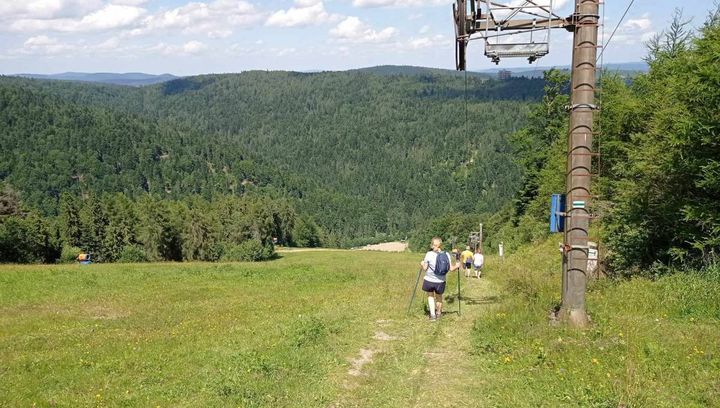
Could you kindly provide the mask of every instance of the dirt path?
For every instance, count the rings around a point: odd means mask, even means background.
[[[357,248],[360,250],[372,251],[391,252],[404,252],[408,250],[408,242],[395,241],[393,242],[388,242],[376,244],[367,245],[363,247]]]
[[[476,321],[491,312],[498,301],[496,290],[490,280],[461,277],[462,291],[461,316],[457,315],[456,280],[451,280],[446,291],[445,314],[439,322],[431,322],[421,313],[420,304],[423,299],[419,290],[412,316],[403,319],[378,321],[374,323],[375,334],[357,354],[349,358],[349,369],[342,381],[343,394],[330,407],[352,407],[375,406],[398,407],[474,407],[483,406],[483,372],[487,370],[473,352],[473,330]]]
[[[412,407],[479,407],[478,398],[482,399],[482,378],[479,374],[482,370],[473,357],[472,331],[477,319],[489,311],[497,299],[494,289],[488,280],[470,278],[463,281],[465,289],[462,295],[462,315],[440,323],[440,330],[433,342],[429,342],[423,353],[425,361],[423,376],[433,378],[434,386],[418,386]],[[423,382],[419,377],[418,381]]]

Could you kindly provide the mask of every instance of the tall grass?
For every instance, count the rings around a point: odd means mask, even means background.
[[[475,350],[491,368],[489,377],[491,403],[504,406],[582,406],[605,407],[632,406],[720,406],[720,281],[717,269],[672,274],[653,281],[646,279],[592,281],[588,288],[587,307],[594,323],[585,331],[552,326],[548,318],[550,310],[560,302],[560,257],[553,239],[538,247],[525,248],[489,274],[489,278],[500,284],[504,295],[502,304],[496,312],[477,321],[474,328]]]

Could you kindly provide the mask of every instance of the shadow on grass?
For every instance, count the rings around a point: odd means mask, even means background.
[[[499,296],[494,296],[472,297],[466,296],[461,294],[460,298],[465,304],[470,305],[474,305],[493,304],[500,303],[501,299]],[[457,294],[447,295],[444,301],[449,304],[455,303],[457,300]]]

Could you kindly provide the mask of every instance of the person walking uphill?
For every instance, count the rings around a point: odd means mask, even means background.
[[[472,265],[473,257],[473,253],[470,249],[470,246],[466,246],[465,250],[461,253],[461,260],[463,268],[465,271],[465,276],[468,277],[470,276],[470,272]]]
[[[421,263],[421,267],[426,274],[423,281],[422,290],[427,293],[428,299],[428,306],[430,313],[430,320],[434,321],[442,315],[442,296],[445,290],[447,273],[456,270],[461,266],[457,262],[453,267],[450,254],[441,250],[442,240],[438,237],[434,237],[431,242],[432,250],[427,252],[424,259]]]
[[[482,250],[478,247],[475,254],[474,254],[472,259],[475,272],[476,278],[480,278],[482,274],[482,269],[484,265],[484,257],[482,253]]]

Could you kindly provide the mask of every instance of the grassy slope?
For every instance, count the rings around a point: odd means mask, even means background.
[[[641,279],[617,282],[606,280],[591,282],[587,298],[588,310],[595,323],[587,330],[579,331],[549,326],[547,317],[550,307],[559,301],[559,260],[555,240],[550,239],[542,247],[526,249],[508,259],[490,279],[498,283],[504,302],[497,311],[476,322],[473,334],[475,349],[484,359],[483,376],[488,382],[486,393],[489,405],[538,406],[570,405],[607,407],[630,406],[720,406],[720,278],[694,274],[679,274],[652,281]]]
[[[108,405],[113,406],[231,406],[323,406],[333,401],[342,385],[338,382],[349,367],[349,359],[374,336],[375,320],[401,318],[404,306],[414,273],[415,255],[353,253],[349,263],[337,251],[284,254],[280,260],[259,264],[174,264],[63,266],[2,266],[0,275],[0,406],[27,406],[34,402],[47,407],[51,400],[62,406]]]
[[[692,276],[593,285],[587,301],[596,325],[583,332],[548,326],[546,316],[559,284],[553,241],[541,247],[514,255],[502,263],[490,256],[485,279],[463,279],[463,315],[449,314],[439,323],[426,322],[418,300],[409,319],[404,312],[420,255],[329,251],[286,253],[278,260],[261,264],[178,264],[63,266],[3,266],[0,271],[0,399],[0,405],[19,406],[56,402],[58,406],[390,406],[621,406],[717,406],[720,402],[720,351],[717,340],[720,329],[720,284]],[[448,312],[456,311],[454,277],[450,282]]]

